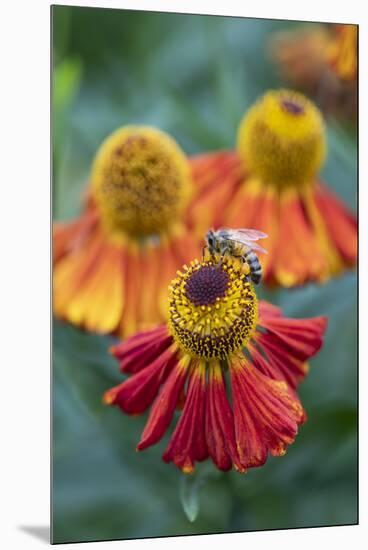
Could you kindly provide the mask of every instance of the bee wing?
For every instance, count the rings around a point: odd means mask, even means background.
[[[226,228],[222,228],[218,231],[221,232],[222,236],[230,240],[241,243],[251,249],[267,254],[267,250],[255,242],[259,238],[266,238],[267,236],[266,234],[256,230],[242,230]],[[247,231],[251,231],[251,239],[248,235]]]
[[[254,229],[238,228],[240,229],[227,228],[223,227],[218,230],[219,234],[227,238],[237,239],[245,239],[249,241],[257,241],[257,240],[266,238],[269,236],[265,233]]]
[[[268,251],[258,244],[254,242],[250,242],[246,243],[244,241],[240,241],[247,245],[250,249],[258,251],[262,253],[268,254]]]
[[[265,233],[254,229],[247,229],[243,228],[245,229],[238,229],[234,230],[234,231],[243,235],[250,241],[257,241],[257,240],[266,238],[269,236]]]

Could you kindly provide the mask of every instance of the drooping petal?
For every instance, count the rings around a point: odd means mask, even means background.
[[[187,376],[190,363],[190,357],[185,355],[173,368],[169,376],[156,399],[153,405],[146,425],[141,437],[140,441],[137,446],[137,450],[142,450],[154,444],[162,438],[171,421]]]
[[[246,180],[244,179],[238,187],[232,201],[226,204],[224,212],[224,220],[223,225],[234,228],[255,228],[253,225],[257,216],[258,209],[264,193],[264,187],[260,183],[258,179],[252,179]]]
[[[273,317],[266,318],[264,317],[259,319],[259,325],[267,329],[267,333],[263,334],[261,338],[263,342],[267,341],[275,345],[278,350],[283,350],[301,361],[305,361],[317,353],[321,347],[323,342],[322,338],[326,329],[327,323],[327,318],[322,316],[308,319],[293,319],[282,317]]]
[[[168,286],[174,277],[179,266],[173,246],[171,242],[167,240],[163,240],[160,252],[160,272],[161,284],[159,289],[157,289],[156,298],[158,301],[158,307],[162,318],[167,318],[167,304]]]
[[[114,357],[118,360],[121,372],[130,373],[135,373],[146,367],[159,355],[168,347],[172,344],[173,338],[168,332],[166,325],[161,325],[145,332],[138,333],[117,345],[111,347],[110,351]]]
[[[322,211],[319,207],[317,201],[317,190],[315,186],[307,187],[302,193],[303,206],[312,227],[320,250],[326,260],[328,276],[339,274],[344,269],[344,264],[328,228]]]
[[[176,351],[176,346],[171,346],[155,359],[151,364],[130,377],[121,384],[107,391],[104,395],[104,403],[118,405],[123,411],[129,414],[139,414],[145,411],[152,403],[156,395],[161,384],[164,383],[173,366],[178,362]]]
[[[248,348],[255,366],[262,372],[271,378],[277,380],[283,380],[287,382],[291,388],[295,388],[304,378],[308,372],[308,364],[304,361],[294,357],[293,355],[285,350],[280,350],[274,342],[263,333],[259,333],[255,339],[259,346],[255,346],[251,344]]]
[[[342,258],[345,264],[349,266],[355,265],[357,260],[357,222],[355,217],[351,214],[340,200],[330,191],[324,185],[319,185],[316,194],[316,201],[327,228],[330,236]]]
[[[277,316],[275,317],[283,316],[283,313],[281,308],[270,303],[264,300],[260,300],[259,303],[259,317],[260,319],[268,317],[272,317]]]
[[[283,286],[290,286],[303,284],[311,280],[323,281],[327,276],[327,263],[320,250],[315,235],[309,222],[306,217],[302,202],[297,189],[291,188],[283,191],[280,200],[280,221],[277,250],[275,251],[274,276],[276,282],[280,282]]]
[[[85,328],[91,331],[104,333],[113,332],[118,326],[123,306],[123,298],[122,255],[122,251],[112,244],[105,243],[102,253],[96,259],[96,264],[94,270],[89,275],[79,293],[74,298],[67,310],[68,318],[74,322],[81,322]]]
[[[280,381],[284,381],[288,384],[290,393],[295,402],[301,403],[295,389],[297,386],[305,377],[309,369],[308,364],[289,355],[280,353],[276,347],[269,349],[267,339],[265,344],[262,340],[262,347],[252,344],[248,344],[247,348],[252,360],[253,365],[262,373],[273,380]],[[304,410],[303,415],[300,420],[300,423],[305,423],[307,416]],[[259,348],[261,347],[261,352]]]
[[[244,172],[236,154],[232,152],[225,152],[224,151],[199,157],[194,163],[192,158],[193,174],[193,178],[197,191],[189,212],[191,227],[195,230],[196,234],[202,237],[212,227],[216,228],[223,224],[224,218],[224,206],[232,202],[234,195],[239,187],[244,176]]]
[[[163,323],[156,326],[152,328],[136,333],[132,335],[127,339],[117,344],[110,347],[110,351],[117,359],[121,359],[125,355],[131,351],[142,345],[144,346],[159,340],[168,334],[167,325]]]
[[[269,349],[262,340],[261,352],[256,344],[249,344],[247,348],[251,356],[253,365],[262,373],[272,379],[278,381],[284,381],[288,384],[291,395],[296,402],[300,403],[300,400],[295,390],[296,386],[303,380],[308,371],[308,364],[289,355],[280,353],[276,347]],[[304,415],[299,422],[304,423],[306,419],[306,414],[304,410]]]
[[[140,272],[144,275],[142,283],[140,287],[139,313],[140,324],[140,328],[144,330],[155,324],[161,317],[157,296],[162,286],[161,275],[161,267],[160,248],[148,244],[141,252],[140,263]]]
[[[232,151],[224,150],[211,153],[207,153],[194,156],[190,160],[192,175],[195,187],[195,196],[201,196],[210,188],[214,188],[214,180],[220,180],[222,174],[227,174],[231,172],[238,173],[239,165],[239,159],[236,153]]]
[[[100,232],[94,231],[90,236],[83,249],[74,252],[64,256],[54,265],[53,274],[53,305],[55,313],[60,317],[69,320],[68,309],[73,300],[83,288],[91,273],[96,267],[97,259],[103,252],[103,239]],[[83,319],[83,315],[79,314],[78,323]]]
[[[124,249],[117,245],[107,240],[99,221],[96,209],[93,205],[87,204],[85,210],[79,218],[73,222],[54,225],[53,241],[54,247],[54,310],[58,316],[74,324],[80,325],[89,330],[97,332],[112,332],[118,326],[123,305],[123,283],[122,262],[121,258],[124,254]]]
[[[236,449],[233,413],[228,400],[226,393],[224,377],[219,362],[211,361],[209,365],[207,397],[206,400],[206,418],[205,422],[206,440],[209,454],[218,468],[224,471],[231,469],[232,465],[239,471],[246,472],[241,463]]]
[[[193,365],[193,369],[190,377],[188,391],[185,404],[179,420],[162,459],[166,462],[172,462],[185,473],[189,473],[193,471],[195,462],[203,460],[208,456],[205,434],[205,413],[206,391],[205,368],[205,362],[201,361]]]
[[[245,467],[253,467],[260,466],[265,463],[268,453],[277,456],[283,455],[286,451],[286,447],[293,442],[298,430],[298,426],[304,419],[303,410],[299,402],[295,400],[286,382],[273,380],[263,374],[255,368],[244,358],[237,358],[232,361],[230,368],[237,449],[242,463]]]
[[[53,225],[53,260],[54,264],[63,256],[82,244],[89,236],[97,224],[97,214],[95,208],[90,208],[80,216],[80,217],[73,221],[68,223],[62,222],[55,222]]]
[[[203,245],[203,240],[199,239],[188,239],[185,232],[181,231],[173,240],[172,247],[174,255],[176,259],[176,265],[180,267],[180,268],[190,260],[201,257]]]
[[[140,255],[139,246],[135,243],[131,242],[128,247],[126,256],[124,260],[124,309],[123,307],[119,331],[119,335],[125,338],[135,333],[139,327],[139,304],[142,273],[140,263]]]
[[[284,317],[281,310],[262,300],[259,307],[259,325],[262,329],[256,332],[253,339],[257,347],[250,346],[249,350],[256,364],[263,372],[267,372],[272,378],[284,380],[294,389],[304,378],[308,371],[308,365],[306,361],[317,353],[322,345],[327,323],[326,317],[319,317],[308,319],[292,319]]]

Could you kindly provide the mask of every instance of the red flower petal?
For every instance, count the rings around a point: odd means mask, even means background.
[[[259,315],[260,319],[270,317],[278,317],[283,316],[283,313],[281,308],[274,305],[264,300],[260,300],[259,303]]]
[[[298,426],[304,419],[303,410],[300,404],[294,397],[285,382],[272,380],[250,365],[245,358],[239,358],[230,365],[231,380],[237,448],[242,464],[247,467],[261,466],[266,461],[268,452],[275,456],[284,454],[287,446],[293,442],[297,433]]]
[[[182,413],[166,450],[163,456],[163,461],[168,462],[173,461],[178,468],[182,469],[184,473],[190,473],[194,468],[195,461],[200,461],[205,459],[208,455],[205,436],[205,413],[206,391],[206,369],[204,361],[193,365],[193,370],[190,378],[187,397]]]
[[[260,318],[259,325],[267,329],[268,333],[261,338],[264,342],[266,338],[272,344],[281,352],[287,353],[303,361],[315,355],[321,347],[323,342],[322,337],[325,331],[327,324],[327,318],[323,316],[309,319],[295,319],[276,317]]]
[[[150,412],[149,418],[142,434],[140,442],[137,446],[137,450],[142,450],[154,444],[161,439],[171,421],[183,387],[187,376],[188,367],[190,362],[190,356],[184,356],[182,360],[175,365],[154,403]]]
[[[174,345],[167,349],[160,355],[148,366],[122,383],[106,392],[104,396],[104,401],[108,404],[118,405],[123,411],[129,414],[139,414],[145,411],[152,403],[156,395],[161,384],[165,381],[173,366],[177,363],[176,346]]]
[[[226,394],[225,383],[221,367],[218,363],[212,362],[209,367],[208,384],[206,403],[206,418],[205,422],[206,440],[209,453],[217,467],[221,470],[225,471],[230,470],[233,464],[238,471],[244,472],[245,470],[240,461],[236,448],[234,426],[234,417]]]
[[[134,373],[138,372],[142,369],[150,365],[153,360],[172,344],[173,339],[169,333],[166,325],[161,325],[156,328],[149,331],[136,334],[120,344],[111,347],[110,351],[119,362],[121,372]]]
[[[267,334],[259,333],[255,341],[259,343],[265,357],[261,354],[255,346],[250,345],[248,348],[253,360],[254,365],[263,373],[276,380],[283,380],[287,382],[291,388],[295,388],[304,378],[308,371],[308,367],[305,361],[297,359],[285,350],[281,349],[272,340],[272,334]]]

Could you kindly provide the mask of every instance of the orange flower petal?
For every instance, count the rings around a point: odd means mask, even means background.
[[[116,329],[118,325],[123,304],[122,250],[106,243],[105,242],[96,260],[94,265],[83,285],[70,302],[66,309],[66,315],[69,320],[76,324],[83,324],[87,329],[98,332],[110,332]]]
[[[277,192],[273,186],[264,186],[257,178],[244,182],[225,214],[224,225],[229,227],[252,228],[263,231],[268,235],[267,239],[262,240],[262,246],[267,250],[268,254],[259,254],[263,270],[263,276],[266,281],[269,277],[271,271],[278,234],[278,218],[279,202]]]
[[[328,275],[332,275],[340,273],[343,268],[343,263],[334,242],[326,225],[326,221],[317,203],[316,197],[317,199],[316,187],[306,188],[302,194],[303,204],[304,208],[312,226],[318,242],[318,245],[326,261]]]
[[[357,260],[357,222],[355,217],[349,212],[341,201],[330,191],[324,186],[320,185],[317,189],[316,197],[316,201],[321,214],[325,222],[330,238],[334,243],[344,262],[348,266],[355,265]]]
[[[53,223],[53,262],[55,263],[64,255],[72,250],[86,240],[97,224],[97,214],[95,210],[91,208],[82,214],[81,217],[74,221],[67,223]]]
[[[321,281],[325,279],[327,275],[327,263],[318,246],[317,240],[310,224],[306,217],[302,201],[298,192],[294,189],[287,189],[282,192],[280,199],[280,222],[277,251],[275,250],[273,277],[284,286],[291,286],[304,283],[311,280],[317,280]]]
[[[159,311],[162,318],[167,318],[167,310],[168,288],[170,282],[175,276],[179,266],[176,256],[175,249],[172,242],[167,242],[162,244],[157,258],[159,262],[160,276],[160,284],[158,288],[156,288],[156,297],[158,300]]]
[[[194,259],[202,257],[202,252],[203,248],[204,240],[198,242],[194,239],[189,239],[185,233],[184,235],[178,235],[172,242],[172,247],[174,254],[176,258],[176,262],[180,269],[181,269],[184,264],[188,263]],[[170,282],[168,280],[168,285]]]
[[[141,321],[140,326],[143,329],[151,326],[157,322],[161,317],[160,309],[159,308],[158,293],[164,283],[161,276],[162,271],[161,252],[160,248],[152,246],[148,246],[142,251],[140,260],[141,262],[140,271],[144,276],[143,284],[141,284],[139,306],[139,317]]]
[[[82,287],[95,267],[99,256],[103,249],[103,238],[100,231],[96,230],[91,234],[89,239],[82,248],[62,257],[54,266],[53,277],[53,283],[54,297],[53,304],[56,314],[61,317],[69,320],[67,313],[67,309],[72,299]]]
[[[190,218],[191,227],[197,232],[195,233],[203,238],[204,234],[212,227],[217,227],[223,224],[223,219],[224,207],[232,200],[233,196],[241,182],[243,177],[243,171],[239,161],[233,152],[209,154],[200,160],[202,172],[197,171],[195,177],[195,181],[199,188],[199,192],[193,201],[190,211],[189,220]]]
[[[139,312],[140,294],[142,282],[142,276],[139,251],[138,246],[129,245],[124,261],[124,307],[121,311],[121,319],[119,331],[121,337],[125,337],[129,336],[137,331],[139,324]]]
[[[192,171],[192,177],[195,183],[195,188],[196,196],[199,196],[213,186],[214,181],[219,178],[219,174],[233,172],[238,173],[239,161],[235,152],[231,151],[219,151],[212,153],[208,153],[195,156],[190,159],[190,163]]]

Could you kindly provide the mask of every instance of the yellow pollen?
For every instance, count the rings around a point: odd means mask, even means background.
[[[238,153],[250,172],[257,176],[266,184],[271,184],[280,188],[288,186],[296,186],[313,182],[313,178],[320,168],[324,160],[326,152],[325,131],[322,115],[314,104],[301,94],[293,91],[285,90],[268,92],[255,103],[245,115],[239,127],[237,143]]]
[[[177,220],[191,192],[190,168],[186,157],[175,141],[166,134],[156,129],[142,126],[126,126],[117,130],[104,141],[97,153],[92,167],[91,178],[92,191],[106,229],[112,233],[122,233],[137,238],[166,233]]]
[[[192,357],[203,358],[225,358],[244,347],[255,332],[258,315],[258,301],[253,287],[245,277],[241,265],[230,258],[225,258],[221,263],[216,259],[205,260],[201,262],[192,262],[185,272],[172,281],[168,304],[169,320],[169,329],[180,348]],[[210,307],[210,303],[215,303],[215,307]]]

